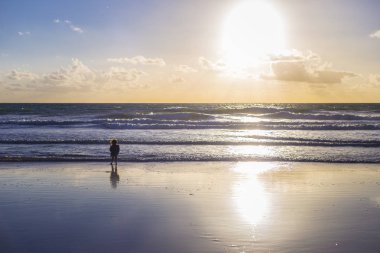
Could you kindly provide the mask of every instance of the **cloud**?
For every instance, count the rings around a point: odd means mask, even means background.
[[[176,67],[175,71],[177,72],[188,73],[192,73],[197,72],[197,70],[187,65],[180,65]]]
[[[79,60],[74,58],[69,66],[49,73],[42,74],[38,74],[26,71],[12,70],[7,74],[6,74],[3,86],[8,89],[13,90],[26,90],[49,91],[74,90],[87,89],[91,88],[96,81],[98,75]]]
[[[40,89],[38,88],[42,86],[43,86],[40,81],[39,83],[40,78],[29,77],[25,77],[18,79],[13,79],[9,78],[2,76],[4,77],[0,77],[4,79],[0,80],[1,87],[0,88],[4,88],[4,89],[16,91],[27,90],[27,91]]]
[[[78,33],[83,33],[84,32],[81,28],[76,26],[70,25],[71,30]]]
[[[91,70],[90,68],[85,65],[78,59],[74,58],[71,64],[66,68],[62,68],[57,71],[55,71],[43,76],[43,82],[51,84],[52,83],[67,84],[65,85],[76,84],[80,84],[87,83],[94,80],[96,77],[96,73]]]
[[[268,55],[268,58],[271,63],[278,62],[295,62],[314,61],[321,61],[320,57],[316,54],[310,51],[308,51],[305,53],[303,53],[297,50],[291,50],[284,52],[281,54],[276,54]]]
[[[60,19],[55,19],[54,18],[53,23],[59,24],[63,24],[67,26],[74,32],[79,33],[83,33],[84,31],[83,29],[75,25],[74,25],[72,21],[68,20],[61,21]]]
[[[20,36],[26,36],[31,35],[31,32],[27,31],[23,32],[20,32],[20,31],[16,33]]]
[[[21,71],[16,70],[12,70],[6,76],[8,79],[13,80],[29,80],[31,81],[36,80],[40,77],[38,75],[31,72]]]
[[[368,78],[369,84],[370,84],[375,87],[379,87],[380,89],[380,75],[376,74],[370,74]]]
[[[9,73],[5,74],[2,81],[0,76],[0,85],[7,89],[15,91],[29,89],[35,85],[40,80],[40,76],[34,73],[26,71],[12,70]]]
[[[121,82],[125,84],[135,84],[139,81],[142,76],[146,75],[146,73],[142,71],[135,69],[127,69],[119,67],[111,67],[108,71],[104,73],[104,76],[108,82]]]
[[[376,31],[371,34],[370,35],[371,38],[375,38],[380,39],[380,30],[378,30]]]
[[[84,32],[83,29],[77,26],[73,25],[73,23],[71,21],[67,20],[63,21],[69,26],[71,30],[78,33],[82,33]]]
[[[185,79],[179,76],[173,75],[169,78],[169,82],[172,83],[181,83],[185,82]]]
[[[143,56],[139,55],[131,58],[126,58],[128,57],[122,58],[108,58],[107,60],[108,62],[119,63],[124,63],[136,65],[140,64],[143,65],[152,65],[161,66],[161,67],[166,65],[165,61],[161,58],[147,58]]]
[[[208,71],[219,72],[220,72],[226,69],[226,67],[225,63],[221,62],[222,61],[213,62],[209,60],[204,57],[199,57],[198,62],[201,68]]]
[[[271,59],[271,74],[262,74],[261,78],[267,80],[273,80],[294,82],[315,83],[322,83],[326,84],[341,83],[346,78],[356,77],[357,75],[350,72],[333,70],[330,64],[321,61],[319,56],[310,52],[304,55],[301,53],[297,52],[292,54],[272,56]]]
[[[4,88],[15,91],[29,90],[42,91],[87,91],[96,89],[101,90],[108,87],[116,87],[120,88],[131,87],[143,87],[147,86],[140,83],[140,78],[148,74],[144,72],[136,69],[127,69],[119,67],[111,67],[106,71],[96,71],[91,69],[78,59],[74,58],[67,67],[62,67],[58,70],[43,74],[38,74],[26,71],[12,70],[1,77],[0,75],[0,82]]]
[[[85,87],[92,88],[100,88],[106,85],[120,85],[124,87],[132,86],[134,87],[138,86],[138,82],[142,76],[147,74],[137,69],[127,69],[119,67],[111,67],[106,71],[94,71],[84,64],[78,59],[72,59],[72,63],[68,67],[55,71],[43,76],[43,82],[50,85],[53,84],[63,86]]]

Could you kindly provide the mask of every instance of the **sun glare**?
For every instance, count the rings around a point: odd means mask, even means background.
[[[242,175],[240,180],[233,186],[234,197],[234,201],[236,208],[238,212],[245,221],[252,225],[257,225],[262,222],[264,217],[267,215],[270,210],[270,202],[268,194],[266,192],[264,187],[258,178],[258,175],[265,172],[273,169],[276,167],[275,164],[269,163],[256,163],[241,163],[237,164],[233,171]]]
[[[241,69],[257,65],[261,61],[269,54],[273,54],[284,49],[285,44],[283,22],[278,13],[273,6],[266,2],[257,0],[258,1],[244,1],[235,7],[228,16],[225,22],[223,30],[222,47],[222,52],[226,65],[231,69]]]

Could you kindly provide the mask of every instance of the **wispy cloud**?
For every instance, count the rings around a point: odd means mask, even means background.
[[[117,63],[122,63],[138,65],[137,64],[145,65],[149,65],[164,66],[166,65],[165,61],[161,58],[147,58],[143,56],[139,55],[131,58],[126,57],[122,58],[108,58],[107,60],[108,62]]]
[[[185,79],[182,77],[176,75],[172,75],[169,79],[169,82],[172,83],[181,83],[185,82]]]
[[[332,69],[331,64],[322,61],[319,56],[311,52],[304,54],[297,52],[293,54],[272,56],[271,73],[261,75],[262,79],[293,82],[316,83],[322,83],[326,84],[341,83],[346,78],[350,78],[358,76],[354,73],[344,71],[340,71]]]
[[[188,73],[192,73],[197,72],[197,70],[187,65],[178,65],[175,70],[177,72]]]
[[[23,32],[20,31],[16,33],[20,36],[26,36],[31,35],[31,32],[27,31]]]
[[[380,39],[380,30],[378,30],[369,35],[371,38],[375,38]]]
[[[63,20],[63,21],[59,19],[55,19],[54,18],[53,23],[59,24],[63,24],[67,26],[74,32],[79,33],[83,33],[84,31],[83,29],[78,26],[74,25],[72,21],[68,20]]]
[[[376,87],[380,88],[380,75],[376,74],[370,74],[368,78],[369,84],[375,87]]]
[[[63,21],[69,26],[71,30],[78,33],[82,33],[84,32],[82,28],[79,27],[74,25],[71,21],[67,20]]]
[[[226,67],[225,63],[224,63],[220,61],[212,62],[214,61],[209,60],[204,57],[199,57],[198,62],[201,68],[208,71],[219,72],[223,71],[227,68]]]

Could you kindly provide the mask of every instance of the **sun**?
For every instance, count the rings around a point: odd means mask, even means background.
[[[275,54],[284,49],[285,45],[284,27],[283,22],[279,14],[274,7],[267,2],[257,0],[243,1],[233,9],[226,18],[223,29],[222,44],[222,54],[226,65],[231,69],[241,69],[257,65],[270,54]]]

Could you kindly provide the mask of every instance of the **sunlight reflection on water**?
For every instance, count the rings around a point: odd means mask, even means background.
[[[275,163],[259,163],[252,162],[248,163],[238,163],[233,169],[234,172],[241,174],[240,180],[237,181],[233,186],[233,201],[236,209],[244,221],[252,225],[256,225],[262,222],[263,218],[267,216],[270,210],[270,198],[263,185],[258,178],[258,175],[266,171],[271,170],[275,167]]]
[[[248,146],[230,146],[229,149],[229,153],[231,153],[238,156],[255,156],[264,158],[267,157],[273,157],[277,152],[274,147],[264,146],[255,146],[252,145]]]

